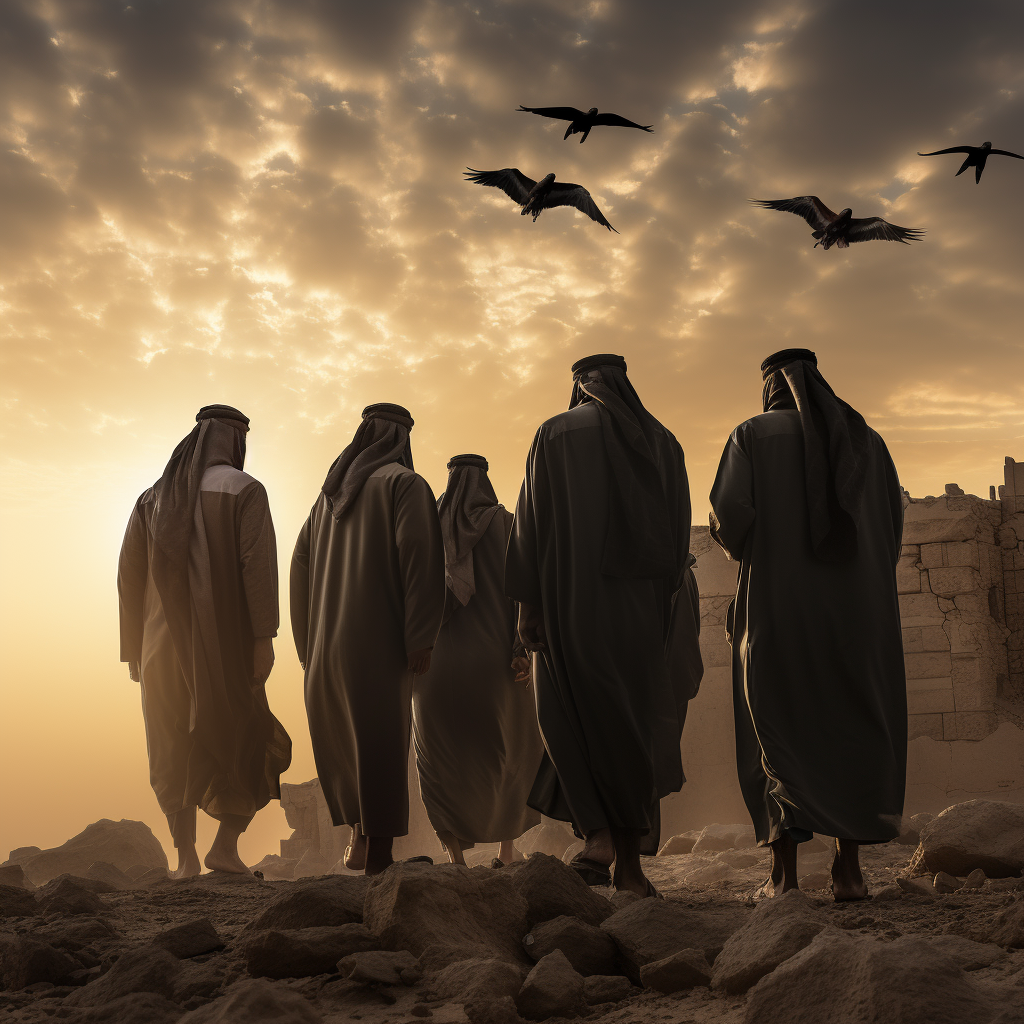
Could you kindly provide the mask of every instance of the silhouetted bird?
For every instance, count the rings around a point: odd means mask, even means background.
[[[964,153],[968,155],[955,176],[958,176],[970,167],[975,166],[976,184],[980,183],[980,179],[985,168],[987,159],[991,155],[1004,155],[1020,159],[1024,159],[1021,155],[999,149],[993,149],[991,141],[985,141],[981,147],[961,146],[944,149],[930,153],[918,153],[919,156],[931,156],[955,153]]]
[[[516,167],[492,171],[483,171],[467,168],[466,178],[478,184],[500,188],[515,202],[523,207],[521,215],[532,214],[534,223],[544,209],[562,206],[574,207],[611,231],[617,232],[606,219],[586,189],[575,183],[555,182],[555,173],[550,173],[538,182],[521,173]]]
[[[597,107],[591,108],[585,112],[575,107],[544,107],[532,108],[520,105],[517,111],[528,112],[556,119],[568,120],[571,122],[566,130],[563,141],[573,134],[582,133],[581,144],[585,142],[591,130],[596,126],[614,126],[634,128],[653,134],[653,126],[643,126],[613,113],[599,113]]]
[[[783,200],[749,200],[754,204],[770,209],[794,213],[804,218],[815,229],[811,236],[817,239],[814,248],[821,244],[826,251],[834,244],[840,248],[847,248],[850,243],[874,240],[897,241],[905,243],[922,239],[924,230],[897,226],[877,217],[869,218],[852,218],[851,208],[844,209],[838,214],[834,213],[815,196],[804,196]]]

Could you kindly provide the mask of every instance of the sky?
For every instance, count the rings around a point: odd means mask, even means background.
[[[149,782],[138,688],[118,661],[116,558],[129,513],[205,403],[232,403],[252,417],[246,469],[266,484],[278,535],[284,617],[290,549],[328,468],[371,401],[399,402],[412,410],[415,466],[440,494],[451,454],[484,453],[500,498],[512,508],[535,427],[568,404],[572,361],[596,351],[622,353],[645,405],[676,434],[686,453],[696,523],[706,523],[708,493],[728,432],[760,409],[760,360],[785,346],[815,349],[823,375],[886,439],[904,485],[914,496],[940,493],[949,481],[986,497],[1006,455],[1024,456],[1024,349],[1022,341],[1024,162],[993,156],[979,186],[956,155],[920,159],[915,152],[986,141],[1024,154],[1024,7],[1017,3],[623,0],[441,3],[418,0],[8,0],[0,6],[0,641],[3,645],[0,848],[57,845],[99,817],[144,819],[169,843]],[[914,245],[874,242],[822,252],[800,218],[749,206],[747,199],[807,196],[928,232]],[[555,175],[586,186],[619,235],[568,209],[548,210],[534,223],[500,192],[464,181],[465,167]],[[267,693],[295,743],[291,783],[314,776],[297,660],[285,617]],[[654,127],[654,134],[607,128],[562,142],[565,124],[514,110],[519,104],[597,106]],[[289,832],[275,805],[255,820],[240,848],[252,864]]]

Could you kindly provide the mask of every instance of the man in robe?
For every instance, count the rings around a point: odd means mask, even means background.
[[[572,368],[574,385],[569,409],[542,424],[531,447],[506,559],[506,594],[521,603],[519,634],[533,651],[538,718],[547,753],[529,803],[550,817],[571,822],[587,843],[573,864],[588,882],[606,881],[614,859],[614,886],[643,895],[657,895],[640,867],[641,843],[658,829],[658,800],[684,783],[680,757],[681,714],[694,680],[674,675],[669,666],[673,624],[685,629],[691,645],[697,644],[694,617],[685,611],[693,593],[687,588],[676,611],[672,599],[688,584],[690,507],[683,452],[673,435],[645,409],[627,376],[624,358],[600,354],[577,362]],[[695,664],[691,654],[673,661]]]
[[[290,595],[292,628],[299,659],[305,670],[305,700],[318,776],[335,825],[350,824],[354,833],[344,861],[349,868],[375,875],[392,863],[393,839],[408,833],[409,805],[408,772],[413,678],[427,671],[442,618],[444,598],[444,551],[434,495],[426,481],[414,472],[410,442],[413,419],[403,407],[384,403],[368,406],[352,442],[334,462],[297,541],[292,559]]]
[[[761,890],[764,896],[797,887],[797,845],[817,833],[837,839],[831,878],[836,901],[865,898],[867,891],[859,865],[859,844],[888,842],[899,834],[904,800],[907,734],[906,684],[895,569],[902,543],[902,497],[896,471],[883,441],[854,409],[837,397],[818,370],[813,351],[788,348],[762,363],[764,412],[737,426],[726,445],[712,493],[711,535],[740,566],[731,626],[735,726],[739,781],[759,845],[771,846],[772,874]]]
[[[273,642],[279,623],[276,541],[266,492],[261,483],[242,471],[249,420],[235,408],[220,405],[201,408],[195,429],[177,446],[160,479],[138,498],[123,541],[118,572],[120,607],[121,660],[129,663],[130,677],[141,685],[152,785],[168,822],[179,859],[174,878],[198,875],[201,869],[196,846],[196,807],[220,822],[215,842],[204,860],[208,869],[247,873],[237,851],[237,840],[259,809],[280,796],[279,778],[291,761],[291,739],[269,709],[264,687],[274,662]]]
[[[479,843],[499,843],[498,859],[505,863],[522,858],[512,842],[540,821],[540,815],[527,804],[543,752],[529,679],[530,664],[516,631],[517,608],[504,594],[504,560],[513,517],[499,502],[487,474],[488,461],[479,455],[459,455],[448,462],[448,484],[437,505],[444,545],[446,586],[442,627],[433,651],[430,670],[418,680],[414,689],[414,738],[421,794],[430,822],[453,863],[465,864],[464,851]]]

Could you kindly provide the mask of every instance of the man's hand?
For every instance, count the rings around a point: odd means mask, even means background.
[[[255,639],[254,648],[254,683],[259,686],[266,683],[275,662],[275,656],[273,648],[273,639],[269,637],[260,637]]]
[[[526,657],[519,656],[512,659],[511,666],[515,673],[515,682],[530,685],[532,674],[532,667],[531,660]]]
[[[543,617],[539,610],[521,601],[519,611],[518,629],[520,638],[528,651],[547,651],[546,634],[544,628]]]
[[[128,667],[131,680],[137,682],[141,682],[141,665],[137,662],[130,662]]]
[[[424,674],[429,670],[431,659],[432,648],[426,648],[413,652],[408,657],[408,669],[412,671],[415,675],[420,675]]]

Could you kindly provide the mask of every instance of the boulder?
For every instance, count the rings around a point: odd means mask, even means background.
[[[528,1019],[541,1020],[551,1017],[573,1017],[585,1012],[584,978],[575,971],[561,950],[555,950],[536,963],[528,975],[515,1001],[519,1013]]]
[[[84,876],[88,879],[102,882],[110,886],[114,891],[134,888],[133,880],[121,868],[107,862],[94,862],[87,870]]]
[[[119,932],[107,921],[99,918],[79,917],[52,924],[44,929],[34,931],[33,936],[60,948],[74,952],[93,944],[98,940],[104,941],[116,938]]]
[[[471,945],[435,942],[426,946],[418,958],[425,971],[432,972],[437,972],[457,963],[478,959],[480,955],[480,949]],[[517,962],[516,966],[522,969],[522,962]]]
[[[985,872],[979,868],[970,872],[967,876],[963,884],[962,888],[967,889],[979,889],[984,886],[986,879]]]
[[[1020,875],[1024,865],[1024,806],[996,801],[970,800],[949,807],[921,828],[919,852],[929,873],[947,872],[955,876],[964,876],[975,869],[981,868],[989,878],[1001,878]]]
[[[467,1020],[472,1024],[522,1024],[522,1019],[519,1015],[513,998],[509,996],[489,997],[464,1003],[464,1010]],[[416,1015],[417,1007],[422,1007],[419,1015],[426,1016],[431,1011],[421,1004],[416,1004],[409,1010],[411,1014]]]
[[[659,848],[657,856],[664,856],[683,855],[691,853],[701,831],[696,830],[671,837]]]
[[[377,945],[373,937],[361,923],[350,923],[337,926],[326,926],[297,929],[272,929],[244,934],[240,947],[250,975],[274,978],[306,977],[335,972],[339,960],[352,954],[374,949]]]
[[[539,853],[509,867],[507,874],[518,893],[527,901],[527,913],[530,926],[560,916],[572,916],[593,925],[600,925],[613,911],[609,901],[586,884],[577,872],[556,857]]]
[[[182,970],[181,962],[165,949],[150,945],[146,945],[124,952],[108,971],[96,980],[68,996],[64,1005],[99,1006],[134,992],[152,992],[170,999],[174,996],[175,983]]]
[[[40,893],[40,907],[42,912],[48,914],[55,913],[67,916],[102,913],[110,908],[108,904],[74,878],[64,878],[51,888],[45,889]]]
[[[952,958],[934,949],[924,937],[906,935],[889,942],[855,936],[830,926],[822,930],[805,948],[781,964],[748,992],[742,1019],[747,1024],[820,1024],[824,1021],[846,1021],[865,1024],[991,1024],[1001,1010],[995,989],[981,985],[963,972]]]
[[[73,974],[81,969],[81,963],[49,944],[33,937],[16,935],[9,933],[0,933],[0,986],[5,990],[19,990],[38,983],[67,984],[71,982]]]
[[[572,917],[562,916],[538,924],[523,940],[525,950],[533,960],[538,961],[556,949],[561,949],[574,969],[583,976],[596,975],[611,975],[617,972],[618,950],[612,936],[601,928]]]
[[[222,997],[185,1015],[178,1024],[322,1024],[322,1018],[306,998],[289,988],[260,979],[246,979],[233,984]]]
[[[611,975],[603,976],[597,975],[584,978],[584,1000],[589,1005],[596,1005],[601,1003],[618,1002],[629,997],[636,990],[629,979],[620,975]]]
[[[364,909],[364,922],[386,950],[407,950],[418,956],[431,946],[472,948],[476,957],[501,959],[514,963],[527,962],[521,943],[527,931],[527,901],[514,887],[512,879],[518,871],[514,868],[496,871],[484,867],[470,868],[453,865],[433,865],[402,861],[369,880]]]
[[[414,985],[422,978],[423,970],[417,958],[406,950],[394,951],[373,950],[350,954],[338,961],[337,968],[342,976],[354,982],[366,985]]]
[[[934,898],[936,894],[933,886],[930,881],[924,881],[912,878],[897,877],[895,880],[898,887],[905,893],[916,896],[922,896],[928,898]]]
[[[736,841],[738,837],[742,837],[744,846],[753,845],[746,842],[748,836],[752,837],[753,830],[750,825],[738,824],[727,825],[713,824],[707,826],[701,831],[692,848],[692,853],[699,853],[716,852],[731,849],[738,845]]]
[[[698,865],[682,877],[684,885],[695,888],[713,885],[714,883],[725,880],[734,874],[734,869],[726,862],[717,858]]]
[[[158,868],[166,872],[168,867],[166,856],[160,843],[145,823],[126,819],[119,821],[103,819],[90,825],[83,831],[59,847],[43,850],[34,847],[13,851],[9,863],[20,863],[30,881],[40,885],[61,874],[86,875],[91,865],[97,862],[109,863],[124,871],[136,865],[144,865],[147,869]]]
[[[601,926],[614,938],[619,950],[622,964],[626,974],[638,982],[642,966],[686,949],[700,948],[710,964],[718,956],[730,935],[746,923],[747,913],[740,905],[707,906],[694,910],[672,901],[648,898],[635,900],[608,918]]]
[[[23,867],[19,864],[0,865],[0,886],[9,886],[19,888],[28,889],[31,884],[26,879]]]
[[[744,926],[731,935],[715,961],[712,984],[715,989],[734,994],[745,992],[784,961],[808,945],[826,925],[825,915],[799,890],[792,890],[761,902],[753,912]]]
[[[957,878],[944,871],[935,874],[932,883],[933,887],[937,893],[944,894],[949,894],[957,891],[961,888],[963,883]]]
[[[120,891],[117,886],[101,879],[64,873],[50,880],[36,890],[37,897],[41,900],[58,890],[64,882],[69,882],[78,888],[96,895],[102,895],[114,893]]]
[[[928,941],[935,950],[952,958],[963,971],[969,972],[986,968],[1006,955],[1006,951],[1000,946],[992,942],[979,942],[960,935],[947,934],[929,936]]]
[[[158,933],[152,940],[153,944],[166,950],[179,959],[186,959],[215,951],[223,948],[225,944],[208,918],[198,918],[189,920]]]
[[[641,983],[646,988],[667,994],[710,985],[712,971],[702,951],[694,949],[684,949],[660,960],[644,965],[640,972]]]
[[[993,943],[1006,949],[1024,949],[1024,902],[1015,902],[999,912],[991,919],[973,930],[972,938],[980,942]]]
[[[0,918],[9,918],[35,916],[42,912],[37,900],[33,893],[22,887],[4,884],[0,884]]]
[[[100,1006],[83,1008],[75,1012],[73,1016],[60,1018],[68,1024],[177,1024],[182,1015],[182,1008],[162,996],[147,991],[125,995]]]
[[[289,887],[285,893],[267,904],[259,915],[245,927],[252,931],[295,929],[339,925],[362,922],[363,916],[363,905],[369,879],[362,875],[335,875],[304,882]]]
[[[517,996],[521,988],[527,972],[519,966],[498,959],[472,959],[450,965],[436,974],[430,982],[430,990],[439,999],[454,1000],[463,1004]]]

